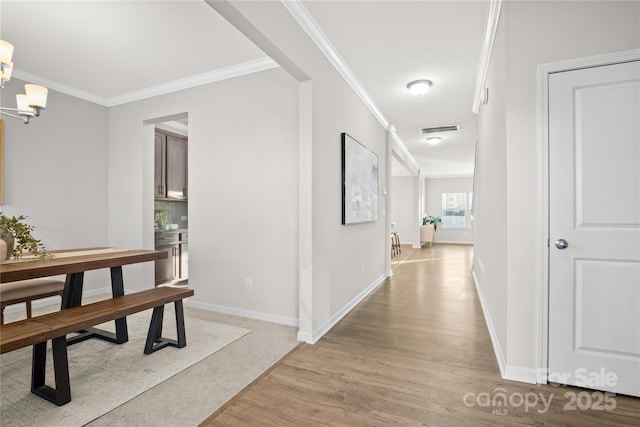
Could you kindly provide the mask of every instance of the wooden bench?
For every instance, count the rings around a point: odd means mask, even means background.
[[[57,295],[61,296],[65,285],[64,281],[51,279],[30,279],[2,284],[0,287],[0,324],[4,323],[4,310],[6,306],[25,302],[26,306],[26,314],[27,318],[32,318],[32,308],[31,301]]]
[[[67,334],[81,331],[102,323],[122,318],[132,314],[154,308],[144,350],[144,354],[149,354],[167,346],[184,347],[186,343],[182,300],[193,295],[194,290],[184,287],[159,287],[80,306],[73,307],[52,313],[6,324],[0,325],[0,354],[33,345],[32,372],[32,392],[37,395],[59,406],[68,403],[71,399],[67,351]],[[175,303],[177,334],[177,340],[161,338],[164,305],[171,302]],[[52,340],[55,389],[45,384],[46,346],[48,340]]]

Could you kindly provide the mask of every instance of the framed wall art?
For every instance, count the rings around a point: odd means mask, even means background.
[[[377,221],[378,209],[378,156],[346,133],[341,133],[342,145],[342,225],[348,225],[357,224]]]

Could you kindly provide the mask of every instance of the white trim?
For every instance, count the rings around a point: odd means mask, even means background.
[[[309,343],[316,343],[313,339],[313,333],[309,333],[300,331],[299,330],[296,337],[298,341]]]
[[[108,98],[103,97],[66,85],[22,70],[14,69],[13,76],[19,79],[46,87],[50,90],[54,90],[58,92],[62,93],[100,105],[107,106]]]
[[[109,98],[107,106],[109,107],[136,101],[198,86],[229,79],[261,71],[279,67],[277,63],[270,58],[266,57],[265,58],[234,65],[167,83],[136,91],[126,94]]]
[[[392,125],[390,132],[393,142],[392,147],[394,152],[398,153],[403,160],[408,163],[406,166],[409,171],[414,175],[412,176],[418,175],[421,168],[413,156],[409,151],[406,146],[395,132],[395,130]]]
[[[390,124],[381,112],[354,74],[316,22],[301,1],[297,0],[281,0],[282,4],[328,59],[334,67],[362,100],[367,106],[385,129],[389,129]]]
[[[395,129],[391,123],[386,119],[376,104],[324,33],[300,0],[281,0],[282,4],[300,26],[317,46],[347,83],[358,96],[384,128],[392,133],[393,139],[397,142],[399,150],[407,155],[415,169],[419,169],[418,163],[403,143],[395,133]]]
[[[163,122],[155,124],[155,128],[158,129],[179,134],[188,137],[188,125],[174,120]]]
[[[424,178],[428,180],[437,179],[454,179],[469,178],[473,178],[473,174],[469,174],[465,175],[443,175],[425,176]]]
[[[335,314],[323,325],[311,334],[308,333],[298,332],[297,337],[298,340],[306,342],[310,344],[314,344],[358,304],[382,283],[387,277],[385,273],[379,277],[351,301]]]
[[[311,80],[298,82],[298,216],[298,306],[299,328],[298,336],[303,332],[311,335],[313,328],[313,316],[314,312],[313,305],[313,130],[312,109],[313,99],[312,94],[313,84]]]
[[[538,65],[538,125],[539,129],[538,136],[538,228],[539,232],[538,236],[539,284],[539,323],[537,364],[538,368],[538,383],[547,384],[548,360],[548,281],[549,277],[548,264],[549,249],[548,245],[549,239],[549,188],[548,175],[549,171],[548,152],[548,74],[544,69],[544,65]]]
[[[188,307],[238,316],[281,324],[296,327],[298,326],[298,319],[261,312],[239,309],[231,307],[218,305],[189,300],[185,300],[185,305]]]
[[[227,314],[240,316],[284,325],[298,327],[298,319],[266,313],[239,309],[194,301],[190,298],[185,300],[185,306],[190,307]],[[60,305],[60,297],[53,296],[32,301],[32,309],[53,305]],[[112,291],[110,286],[98,289],[83,292],[83,298],[101,295],[110,295]],[[6,314],[19,312],[25,310],[24,303],[20,303],[9,306],[4,310]],[[125,294],[131,294],[139,291],[125,289]]]
[[[475,271],[473,271],[472,275],[483,312],[485,320],[490,336],[501,376],[504,378],[505,372],[505,359],[498,340],[497,334],[489,313],[482,290],[479,284]]]
[[[478,70],[476,85],[475,95],[472,107],[472,111],[477,114],[485,93],[484,87],[486,82],[491,56],[498,25],[502,1],[503,0],[491,0],[489,7],[487,22],[483,44],[481,52],[481,58]]]
[[[533,368],[529,368],[507,365],[506,365],[504,370],[503,379],[521,382],[532,384],[537,384],[537,370]]]
[[[385,168],[384,185],[382,193],[384,196],[384,209],[383,214],[385,229],[385,236],[390,236],[391,230],[391,201],[392,195],[390,191],[392,178],[392,149],[391,132],[387,129],[385,132],[385,154],[384,158]],[[391,254],[391,241],[389,238],[385,238],[385,266],[386,276],[390,277],[393,275]]]
[[[499,367],[501,376],[503,379],[535,384],[537,383],[538,370],[534,368],[530,368],[508,365],[505,358],[498,339],[497,334],[489,313],[482,290],[474,270],[472,275],[484,315],[486,325],[489,332],[497,362]]]
[[[547,384],[549,327],[548,319],[549,297],[549,187],[549,140],[548,129],[549,121],[548,98],[548,79],[550,74],[578,69],[640,60],[640,48],[624,51],[537,65],[538,83],[538,214],[538,227],[540,231],[538,235],[539,271],[539,327],[537,363],[537,382],[541,384]]]
[[[193,76],[139,90],[121,95],[110,97],[103,97],[42,77],[16,69],[13,73],[14,77],[41,85],[53,90],[104,106],[111,107],[148,98],[207,84],[279,67],[275,61],[268,57],[259,59],[219,69]]]

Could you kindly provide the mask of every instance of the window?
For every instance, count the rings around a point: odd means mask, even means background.
[[[470,208],[472,200],[472,193],[458,192],[460,193],[442,193],[442,228],[470,228]]]

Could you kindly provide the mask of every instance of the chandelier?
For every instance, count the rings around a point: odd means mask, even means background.
[[[48,89],[42,86],[31,84],[25,84],[25,94],[20,94],[16,95],[17,108],[12,108],[0,107],[0,114],[21,120],[27,125],[30,119],[40,115],[41,110],[45,109],[47,99]],[[4,40],[0,40],[0,87],[4,88],[5,82],[10,80],[13,68],[13,64],[11,60],[13,54],[14,46]]]

